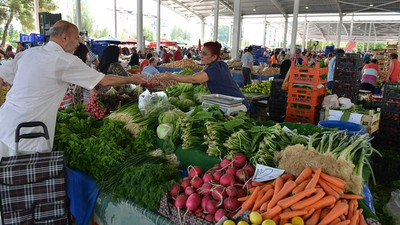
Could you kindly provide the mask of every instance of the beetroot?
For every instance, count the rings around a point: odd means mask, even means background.
[[[254,174],[255,170],[255,168],[254,167],[250,165],[246,165],[244,168],[248,173],[251,178]]]
[[[206,211],[210,214],[215,214],[215,213],[218,209],[218,205],[217,201],[213,200],[209,200],[206,205]]]
[[[186,187],[190,186],[190,178],[189,177],[185,177],[182,181],[181,185],[182,189],[184,189],[185,191]]]
[[[213,185],[209,183],[204,183],[200,189],[202,194],[206,195],[210,195],[212,187],[213,187]]]
[[[193,194],[189,196],[186,202],[186,206],[188,210],[193,211],[197,210],[197,209],[201,203],[201,198],[199,194],[195,193],[193,193]]]
[[[238,168],[242,168],[246,163],[247,162],[246,157],[245,155],[241,153],[238,153],[234,155],[233,160],[233,165]]]
[[[223,205],[224,209],[229,210],[227,211],[235,212],[241,205],[239,201],[237,199],[233,197],[229,197],[224,200]]]
[[[193,188],[194,187],[189,186],[187,188],[186,186],[185,193],[188,197],[189,196],[197,191]]]
[[[210,221],[208,222],[213,222],[214,220],[214,215],[212,214],[207,214],[205,218],[205,220]]]
[[[221,168],[225,169],[229,166],[231,165],[231,160],[227,159],[223,159],[220,164]]]
[[[219,171],[218,171],[214,173],[213,176],[214,180],[217,182],[219,182],[221,177],[222,177],[223,173]]]
[[[238,193],[237,189],[233,186],[229,186],[226,190],[227,195],[230,197],[236,197]]]
[[[225,186],[226,187],[233,185],[235,183],[235,179],[233,175],[229,174],[224,174],[220,179],[219,181],[221,185]]]
[[[220,201],[221,201],[226,197],[226,193],[223,187],[216,187],[216,188],[212,190],[211,194],[214,199]]]
[[[235,176],[237,181],[242,182],[240,183],[244,183],[249,179],[249,175],[247,171],[248,170],[243,169],[239,169],[236,173]]]
[[[238,169],[234,167],[230,168],[229,167],[226,171],[226,174],[230,174],[234,176],[235,176],[236,173]]]
[[[201,208],[205,211],[206,211],[206,207],[209,200],[211,200],[213,199],[209,196],[204,196],[201,201]]]
[[[246,191],[243,189],[237,189],[237,193],[238,192],[236,197],[238,197],[238,198],[246,196]]]
[[[170,196],[175,196],[179,194],[180,190],[180,185],[178,183],[174,183],[171,188],[169,192]]]
[[[205,175],[204,173],[203,179],[203,183],[208,183],[214,181],[214,178],[212,174],[208,173],[206,173]]]
[[[202,174],[202,168],[199,166],[194,166],[190,169],[189,173],[189,177],[193,178],[193,177],[197,176],[201,176]]]
[[[218,209],[214,216],[215,221],[217,221],[217,223],[220,219],[228,214],[226,211],[227,210],[222,209]]]
[[[182,194],[178,196],[175,201],[175,204],[174,204],[176,208],[181,209],[184,207],[185,207],[187,200],[187,196],[184,194]]]
[[[203,185],[203,181],[202,178],[195,176],[197,177],[193,177],[191,181],[191,185],[195,188],[196,188],[196,189],[201,187]]]

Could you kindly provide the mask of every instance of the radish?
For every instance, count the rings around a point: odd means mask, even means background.
[[[247,182],[245,185],[245,187],[248,191],[249,190],[254,187],[252,186],[251,182]]]
[[[219,163],[215,164],[212,168],[212,169],[217,170],[221,169],[221,165]]]
[[[230,174],[234,176],[235,176],[236,173],[238,169],[234,167],[230,168],[229,167],[226,171],[226,174]]]
[[[189,196],[196,192],[196,191],[193,187],[189,186],[187,188],[186,186],[185,193],[188,197]]]
[[[235,212],[241,205],[239,201],[237,199],[232,197],[229,197],[224,200],[223,205],[224,209],[229,210],[227,211]]]
[[[195,215],[197,217],[203,218],[202,217],[204,216],[203,211],[203,209],[202,208],[198,208],[197,210],[196,208]]]
[[[207,214],[205,218],[205,220],[210,221],[208,222],[213,222],[214,220],[214,215],[212,214]]]
[[[182,181],[181,185],[182,189],[186,189],[186,187],[190,186],[190,178],[189,177],[185,177]]]
[[[214,173],[213,176],[214,180],[217,182],[219,182],[221,177],[222,177],[223,173],[219,171],[218,171]]]
[[[244,168],[248,173],[251,178],[254,174],[255,170],[255,168],[254,167],[250,165],[246,165]]]
[[[202,168],[199,166],[193,166],[189,171],[189,177],[193,178],[193,177],[197,176],[201,176],[202,174]]]
[[[229,166],[230,166],[232,162],[230,161],[232,160],[227,159],[223,159],[220,164],[220,167],[224,169],[225,169]]]
[[[233,160],[233,165],[238,168],[242,168],[246,163],[247,162],[246,157],[245,155],[241,153],[238,153],[234,155]]]
[[[206,211],[210,214],[215,214],[215,213],[218,209],[218,205],[217,201],[213,200],[209,200],[206,205]]]
[[[193,194],[189,196],[186,202],[186,206],[188,210],[193,211],[194,211],[198,208],[201,203],[201,198],[199,194],[195,193],[193,193]]]
[[[181,209],[184,207],[185,207],[187,200],[187,196],[184,194],[182,194],[178,196],[175,201],[175,204],[174,204],[176,208]]]
[[[222,209],[218,209],[214,216],[215,221],[217,221],[217,223],[220,219],[228,214],[226,211],[227,210],[225,210],[221,208]]]
[[[180,185],[178,183],[174,183],[171,188],[169,192],[170,196],[175,196],[179,194],[180,190]]]
[[[226,193],[223,187],[217,187],[213,189],[211,193],[212,197],[216,200],[221,201],[221,204],[223,200],[226,196]]]
[[[236,173],[235,176],[237,181],[242,182],[240,183],[244,183],[249,179],[249,175],[247,171],[248,170],[243,169],[239,169]]]
[[[200,192],[205,195],[210,195],[212,187],[213,187],[213,185],[209,183],[204,183],[200,189],[198,189],[202,191]]]
[[[243,189],[237,189],[237,193],[238,192],[236,197],[238,197],[238,198],[246,196],[246,191]]]
[[[213,199],[209,196],[204,196],[201,201],[201,207],[204,211],[208,211],[206,209],[207,204],[209,200],[211,200]]]
[[[208,173],[204,174],[203,178],[203,182],[206,183],[208,183],[214,181],[214,178],[212,174]]]
[[[233,175],[229,174],[224,174],[220,179],[219,181],[221,185],[225,186],[226,187],[233,185],[235,183],[235,179]]]
[[[202,178],[201,178],[197,176],[196,176],[192,178],[191,183],[192,186],[197,189],[198,188],[199,188],[203,185],[203,181]]]
[[[238,193],[237,189],[233,186],[229,186],[226,190],[227,195],[230,197],[236,197]]]

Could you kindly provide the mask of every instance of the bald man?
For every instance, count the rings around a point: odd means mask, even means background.
[[[43,46],[31,48],[16,55],[14,60],[9,61],[0,67],[0,88],[5,82],[13,86],[7,94],[7,100],[0,108],[0,157],[6,156],[15,155],[15,130],[18,124],[23,122],[38,121],[42,121],[47,125],[50,137],[51,146],[53,144],[57,112],[66,90],[69,83],[78,85],[89,90],[93,89],[98,84],[104,86],[113,86],[133,83],[138,84],[142,83],[143,75],[135,75],[128,77],[124,77],[112,75],[105,75],[85,65],[82,60],[72,54],[79,44],[78,40],[79,34],[78,28],[73,24],[66,21],[58,21],[50,30],[50,42]],[[47,150],[45,141],[41,139],[36,139],[32,140],[22,140],[18,148],[25,152],[41,152]],[[34,129],[27,129],[24,133],[37,131]]]

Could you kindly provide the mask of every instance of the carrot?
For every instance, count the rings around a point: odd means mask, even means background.
[[[353,200],[352,200],[350,201],[349,202],[349,208],[347,218],[348,219],[350,220],[352,217],[354,213],[354,204],[355,204]]]
[[[300,201],[292,205],[291,208],[293,210],[297,210],[302,209],[310,205],[315,203],[319,200],[323,198],[325,196],[325,192],[321,191],[317,191],[316,194],[310,197]]]
[[[275,178],[274,192],[274,196],[279,193],[279,192],[282,188],[284,184],[284,182],[283,178],[279,177],[276,180]]]
[[[311,216],[312,216],[315,211],[315,209],[313,208],[309,210],[308,210],[307,214],[302,217],[303,221],[305,221]]]
[[[363,214],[360,214],[360,225],[367,225],[367,224],[364,218]]]
[[[295,181],[295,182],[297,185],[304,181],[305,180],[312,176],[312,169],[310,168],[305,168],[300,174]]]
[[[251,211],[256,211],[255,207],[257,202],[259,202],[262,204],[262,201],[261,203],[260,201],[263,196],[264,196],[265,192],[261,190],[258,194],[255,202],[254,203],[253,207]],[[258,211],[258,209],[261,205],[259,205],[257,209]]]
[[[263,220],[270,219],[274,218],[275,216],[279,215],[279,214],[282,210],[282,208],[277,205],[274,208],[268,209],[268,211],[262,214],[262,216]]]
[[[251,194],[250,198],[243,203],[240,210],[238,211],[236,215],[238,215],[243,212],[247,210],[250,210],[254,204],[254,202],[255,202],[259,192],[261,189],[261,187],[257,186],[259,187],[256,187],[255,191]]]
[[[247,195],[249,196],[242,197],[237,199],[238,201],[243,202],[249,199],[251,195]]]
[[[310,181],[307,185],[305,189],[305,190],[309,190],[310,189],[315,188],[316,185],[319,179],[321,172],[321,170],[323,169],[319,168],[317,170]]]
[[[257,211],[261,206],[261,205],[267,201],[269,201],[273,195],[274,190],[270,189],[262,196],[262,198],[258,200],[257,199],[253,207],[252,211]]]
[[[337,199],[341,198],[340,197],[340,195],[334,190],[324,181],[321,179],[319,179],[318,182],[326,193],[329,195],[331,195],[335,197]]]
[[[312,216],[305,222],[305,225],[316,225],[318,222],[320,218],[320,216],[322,209],[317,209],[319,210],[316,210]]]
[[[274,188],[274,186],[270,184],[266,185],[262,188],[262,191],[267,192],[269,190]]]
[[[359,220],[359,216],[360,216],[359,210],[356,210],[350,220],[350,225],[357,225]]]
[[[341,215],[339,218],[343,221],[347,219],[346,218],[345,215]]]
[[[294,189],[296,185],[294,181],[290,180],[288,181],[287,181],[279,192],[280,193],[275,194],[274,192],[274,195],[271,200],[268,206],[270,208],[274,207],[277,203],[280,200],[284,198],[291,193],[293,189]]]
[[[281,176],[284,180],[288,181],[286,180],[294,180],[295,177],[293,175],[289,174],[284,174]]]
[[[321,179],[330,187],[338,193],[339,193],[340,196],[344,194],[344,189],[333,184],[329,182],[324,179],[320,178]]]
[[[279,224],[280,225],[285,225],[287,222],[288,224],[290,219],[288,218],[286,219],[280,219]],[[283,210],[283,212],[289,212],[292,210],[288,209],[284,209],[286,210]]]
[[[302,199],[310,195],[316,191],[316,190],[314,187],[313,189],[305,190],[293,196],[280,200],[277,204],[283,209],[287,208],[296,203]]]
[[[340,218],[338,218],[334,219],[331,223],[328,224],[331,225],[335,225],[340,222],[341,222]]]
[[[344,189],[344,188],[346,184],[347,183],[343,180],[339,178],[325,174],[326,173],[321,173],[321,178],[322,178],[328,182],[334,185],[343,189]]]
[[[254,187],[261,186],[267,184],[264,182],[260,182],[252,181],[251,185]]]
[[[330,196],[326,196],[320,200],[315,203],[310,205],[304,208],[306,209],[309,210],[307,209],[313,208],[317,210],[317,209],[321,209],[335,203],[336,201],[335,197],[328,195]]]
[[[359,195],[351,194],[343,194],[341,198],[346,199],[350,199],[348,200],[354,199],[358,200],[359,199],[363,199],[363,197]]]
[[[292,191],[292,195],[294,195],[304,190],[307,185],[310,181],[312,179],[306,179],[296,186],[296,188]]]
[[[289,219],[297,216],[301,216],[306,215],[308,211],[306,210],[296,210],[298,211],[293,211],[285,212],[281,214],[280,215],[280,219]]]
[[[321,220],[327,216],[329,214],[330,210],[331,209],[325,208],[323,209],[322,210],[320,216],[320,218]]]
[[[278,224],[280,218],[278,214],[277,216],[276,216],[273,218],[271,219],[276,223],[274,224]]]
[[[348,210],[348,205],[344,203],[339,203],[341,204],[336,205],[322,220],[319,224],[320,225],[326,225],[331,222],[335,219],[339,217],[343,214]]]
[[[349,225],[350,224],[350,220],[345,220],[343,221],[336,224],[337,225]]]
[[[269,201],[266,201],[268,202],[264,202],[261,206],[260,209],[260,213],[263,213],[267,211],[268,210],[268,206],[267,208]]]

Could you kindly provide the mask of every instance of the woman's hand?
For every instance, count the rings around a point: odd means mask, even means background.
[[[162,80],[174,80],[174,76],[173,74],[169,72],[165,72],[162,76],[159,76],[159,79]]]
[[[146,76],[142,74],[135,74],[130,77],[131,79],[131,83],[136,84],[141,84],[146,82],[143,78]]]

